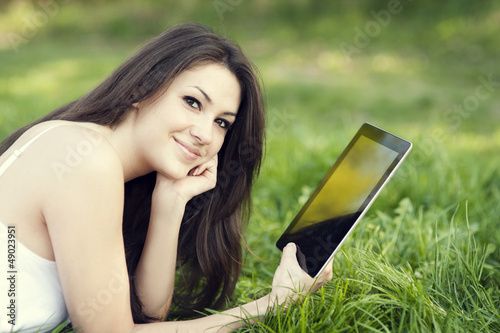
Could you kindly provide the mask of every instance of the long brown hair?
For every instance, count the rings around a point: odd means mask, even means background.
[[[16,131],[0,144],[0,154],[4,153],[25,131],[37,124],[50,120],[63,120],[79,122],[90,122],[115,128],[124,119],[135,103],[151,99],[183,71],[204,63],[219,63],[227,67],[237,78],[241,87],[241,101],[237,118],[227,134],[223,145],[219,153],[218,180],[215,188],[194,198],[187,204],[180,231],[178,247],[178,282],[173,300],[177,313],[191,315],[206,308],[220,308],[233,292],[241,269],[242,259],[242,241],[244,226],[248,221],[251,205],[250,197],[253,181],[259,170],[263,151],[264,129],[264,105],[260,85],[253,66],[238,46],[227,39],[216,34],[206,27],[196,24],[185,24],[169,29],[148,43],[123,64],[97,87],[79,99],[59,108],[42,118]],[[123,233],[131,290],[131,304],[135,322],[146,322],[152,319],[145,315],[135,289],[134,274],[144,246],[151,211],[151,197],[155,184],[156,172],[129,181],[125,185],[125,195],[123,225]]]

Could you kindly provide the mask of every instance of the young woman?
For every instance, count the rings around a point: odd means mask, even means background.
[[[296,299],[301,292],[316,290],[331,278],[331,267],[316,282],[300,269],[295,256],[295,245],[289,244],[285,249],[269,295],[224,313],[185,321],[163,321],[173,301],[180,312],[193,314],[206,308],[220,309],[234,290],[242,263],[242,229],[249,216],[251,188],[261,162],[264,131],[264,107],[259,84],[250,63],[237,46],[200,25],[188,24],[172,28],[147,44],[90,93],[12,134],[0,146],[0,242],[9,246],[10,261],[1,260],[4,277],[1,300],[3,309],[0,330],[47,331],[64,321],[69,316],[74,327],[83,332],[113,332],[218,331],[229,330],[242,325],[242,319],[263,315],[277,305]]]

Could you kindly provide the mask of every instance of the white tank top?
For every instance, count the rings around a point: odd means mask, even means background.
[[[49,332],[62,323],[68,320],[68,315],[58,274],[56,262],[45,259],[30,250],[15,238],[18,231],[14,226],[7,226],[0,220],[0,333],[20,331],[24,333]],[[0,167],[0,177],[29,146],[39,137],[52,128],[65,124],[59,124],[44,130],[18,149],[14,151]]]

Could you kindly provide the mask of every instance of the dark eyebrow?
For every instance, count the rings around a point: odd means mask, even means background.
[[[223,114],[228,116],[232,116],[236,118],[237,116],[237,114],[232,112],[224,112]]]
[[[199,90],[204,96],[209,103],[212,103],[212,101],[210,97],[199,87],[197,86],[192,86],[195,88]]]
[[[210,97],[199,87],[197,86],[192,86],[201,92],[209,103],[212,103],[212,101]],[[237,114],[232,112],[224,112],[223,114],[228,116],[232,116],[236,118]]]

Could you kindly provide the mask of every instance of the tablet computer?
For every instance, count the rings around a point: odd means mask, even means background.
[[[318,276],[371,205],[382,189],[411,150],[411,143],[366,122],[361,127],[302,208],[277,242],[276,246],[281,250],[290,242],[297,244],[297,256],[300,266],[312,277]]]

